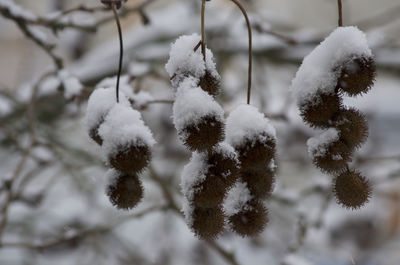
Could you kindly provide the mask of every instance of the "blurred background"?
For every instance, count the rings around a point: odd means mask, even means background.
[[[111,10],[103,10],[99,0],[0,0],[0,264],[109,264],[199,264],[360,265],[400,265],[400,2],[396,0],[343,0],[344,25],[357,25],[365,33],[376,59],[378,73],[374,88],[365,96],[345,99],[345,104],[360,109],[367,117],[369,124],[369,139],[355,154],[351,167],[360,170],[375,187],[368,205],[356,211],[343,209],[336,203],[331,191],[332,177],[322,173],[314,167],[307,153],[306,139],[319,133],[303,123],[289,90],[290,84],[301,62],[337,25],[337,0],[240,0],[248,11],[253,26],[254,48],[254,63],[252,103],[267,115],[276,127],[278,140],[277,181],[273,196],[264,203],[269,211],[269,223],[265,231],[257,238],[242,238],[227,230],[217,241],[198,240],[186,225],[180,213],[182,198],[179,186],[181,170],[191,155],[179,141],[171,118],[173,93],[165,68],[171,43],[182,34],[200,33],[200,0],[129,0],[120,11],[125,47],[123,74],[137,96],[133,106],[142,112],[158,143],[154,148],[151,166],[141,176],[145,189],[145,197],[137,207],[129,212],[114,209],[105,194],[106,172],[99,147],[87,136],[83,121],[88,96],[98,83],[116,75],[119,52],[117,31]],[[247,32],[241,12],[229,0],[214,0],[206,3],[206,34],[209,48],[213,51],[222,81],[222,92],[217,98],[227,114],[240,103],[245,103],[247,79]]]

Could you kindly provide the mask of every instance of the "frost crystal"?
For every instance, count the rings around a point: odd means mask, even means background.
[[[267,118],[261,113],[253,106],[245,104],[239,106],[234,110],[232,111],[227,119],[226,130],[226,141],[234,147],[238,146],[247,139],[251,140],[253,139],[257,139],[261,137],[265,138],[264,134],[273,139],[277,138],[275,128],[271,124],[268,118]],[[261,139],[259,140],[263,141],[266,139]]]
[[[311,158],[325,156],[327,151],[328,146],[333,143],[339,139],[339,132],[338,130],[334,128],[330,128],[330,129],[315,137],[310,138],[307,142],[308,150],[308,152],[311,157]],[[343,158],[336,157],[338,158],[333,160],[340,160]]]
[[[331,95],[335,93],[335,89],[341,70],[340,66],[351,58],[358,57],[372,57],[371,49],[369,49],[365,34],[356,27],[350,27],[339,27],[334,31],[317,47],[305,58],[296,75],[292,81],[291,88],[293,94],[296,99],[298,106],[302,109],[306,105],[312,105],[318,103],[319,95],[323,94],[327,95]]]
[[[213,97],[199,87],[195,85],[195,79],[191,78],[187,78],[181,84],[178,88],[176,95],[176,99],[173,106],[173,121],[175,126],[178,131],[180,131],[190,124],[196,124],[202,119],[207,116],[213,116],[217,118],[217,120],[223,121],[223,116],[224,112],[220,105],[213,99]]]
[[[249,189],[248,188],[246,183],[242,182],[236,182],[235,186],[230,190],[225,200],[224,205],[224,210],[225,214],[229,217],[234,215],[242,211],[247,209],[249,207],[248,203],[252,198],[252,196]]]

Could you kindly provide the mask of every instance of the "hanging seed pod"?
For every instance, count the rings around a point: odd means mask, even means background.
[[[357,110],[352,108],[348,109],[345,109],[339,112],[337,116],[334,118],[333,123],[340,132],[340,137],[343,142],[348,146],[350,150],[354,150],[356,148],[360,147],[361,144],[365,142],[368,136],[368,124],[366,119],[364,115]]]
[[[143,189],[142,184],[137,175],[131,175],[122,173],[112,169],[108,171],[107,176],[109,179],[109,183],[106,189],[106,193],[109,198],[111,203],[119,209],[129,210],[133,208],[140,202],[143,197]]]
[[[339,204],[342,204],[344,207],[354,209],[360,208],[362,206],[367,203],[371,195],[371,187],[368,181],[359,173],[355,171],[346,171],[336,177],[335,184],[333,190]]]
[[[243,237],[249,236],[250,237],[255,236],[259,234],[263,231],[265,227],[268,222],[268,213],[266,208],[259,201],[255,200],[251,200],[246,207],[245,207],[239,212],[233,215],[228,218],[228,223],[231,229],[235,232]]]
[[[151,148],[155,141],[149,128],[144,123],[139,112],[123,105],[117,104],[112,108],[99,129],[99,134],[104,140],[102,148],[107,164],[120,171],[132,174],[138,173],[144,169],[148,164],[151,158]]]
[[[350,161],[351,151],[339,138],[339,133],[335,128],[330,128],[319,136],[311,138],[307,141],[308,151],[315,165],[323,171],[329,173],[334,173],[343,171],[346,167],[348,162]]]
[[[206,92],[196,85],[196,80],[192,78],[188,78],[181,82],[176,94],[176,99],[173,106],[173,120],[180,139],[191,151],[198,151],[211,150],[215,145],[223,139],[224,135],[224,124],[223,111],[219,104]]]
[[[199,85],[202,89],[210,94],[210,95],[215,96],[220,92],[220,77],[217,73],[217,75],[214,74],[214,75],[208,70],[206,70],[204,75],[200,78]]]
[[[241,164],[241,168],[252,168],[269,164],[269,163],[275,154],[276,141],[275,130],[268,119],[254,107],[249,105],[240,105],[233,111],[232,111],[227,120],[226,129],[226,141],[234,147],[238,154],[238,157]]]
[[[254,197],[259,198],[266,198],[270,196],[273,190],[274,185],[275,181],[275,172],[271,167],[265,166],[264,168],[246,169],[242,170],[240,174],[240,178],[243,182],[247,183],[248,188]]]
[[[315,98],[315,99],[312,103],[304,106],[300,108],[301,110],[301,115],[304,121],[313,127],[322,128],[329,127],[330,123],[329,123],[336,113],[338,113],[340,109],[342,104],[341,99],[338,94],[322,94]]]
[[[239,168],[240,163],[237,157],[237,154],[232,146],[224,142],[214,147],[212,151],[208,153],[208,157],[207,162],[209,166],[210,166],[208,170],[212,175],[217,176],[223,179],[225,184],[228,190],[236,181],[238,176]]]
[[[355,56],[355,57],[345,62],[341,68],[341,72],[338,81],[338,87],[344,92],[350,96],[355,96],[363,93],[367,93],[373,85],[376,73],[376,68],[375,63],[373,57],[361,57]]]
[[[94,141],[100,145],[102,145],[103,140],[101,136],[99,135],[98,130],[102,123],[103,123],[106,116],[112,107],[116,104],[115,93],[114,88],[108,87],[110,88],[98,88],[93,91],[89,98],[88,103],[87,110],[85,116],[85,122],[87,131],[89,135]],[[129,103],[126,97],[121,92],[120,103],[121,105],[129,106]]]

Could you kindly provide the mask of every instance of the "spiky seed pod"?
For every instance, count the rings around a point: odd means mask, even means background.
[[[223,179],[228,190],[236,181],[238,176],[239,168],[239,164],[240,164],[235,151],[231,146],[225,143],[222,143],[217,146],[210,152],[208,153],[208,157],[207,162],[209,166],[208,171],[211,175],[217,176]]]
[[[338,202],[342,205],[347,208],[355,209],[359,208],[365,204],[369,199],[371,195],[371,187],[368,181],[359,173],[355,171],[346,171],[336,177],[335,183],[333,189],[333,190]]]
[[[218,176],[208,173],[207,173],[204,181],[200,183],[193,187],[194,192],[193,201],[194,204],[199,207],[215,207],[221,204],[227,192],[228,188],[225,181],[223,176]]]
[[[118,146],[116,149],[119,151],[109,154],[108,159],[110,165],[114,168],[122,172],[134,174],[132,173],[140,173],[148,164],[151,159],[151,151],[148,145],[143,143],[137,142],[136,143],[132,143],[124,145]]]
[[[106,189],[106,193],[109,198],[111,203],[119,209],[123,209],[126,210],[134,208],[141,200],[143,197],[143,189],[142,184],[140,180],[137,175],[133,174],[133,175],[122,173],[115,170],[110,170],[108,174],[109,179],[109,183]]]
[[[339,112],[337,116],[334,118],[333,123],[340,132],[342,141],[348,146],[351,151],[355,148],[358,148],[361,144],[365,142],[368,136],[368,124],[366,119],[364,115],[357,110],[352,108],[346,109]]]
[[[301,115],[304,121],[310,125],[310,126],[320,128],[325,128],[330,126],[329,122],[333,117],[340,109],[342,104],[341,99],[339,95],[335,93],[336,94],[319,94],[312,104],[306,105],[301,108]]]
[[[231,229],[235,232],[243,237],[249,236],[249,237],[258,235],[263,231],[265,227],[268,222],[268,213],[266,208],[262,204],[262,203],[256,200],[251,200],[245,208],[241,211],[233,215],[228,218],[228,223]]]
[[[222,209],[219,207],[209,208],[195,207],[193,210],[191,218],[192,218],[191,228],[197,237],[204,239],[213,239],[217,237],[223,230],[224,224],[224,217]]]
[[[204,75],[200,78],[199,84],[202,89],[207,92],[211,95],[214,96],[218,95],[218,94],[220,90],[220,80],[214,76],[207,70],[206,70]]]
[[[203,151],[212,149],[217,143],[223,140],[224,136],[224,125],[222,121],[218,117],[211,115],[197,119],[197,122],[189,123],[184,127],[182,131],[178,131],[178,133],[185,144],[190,150],[195,151]]]
[[[355,57],[345,63],[342,67],[340,75],[337,86],[344,92],[351,96],[355,96],[363,93],[367,93],[373,85],[376,73],[376,68],[374,60],[372,57]]]
[[[271,138],[268,134],[262,133],[259,137],[251,139],[246,139],[238,146],[236,148],[238,154],[242,169],[261,167],[262,168],[269,164],[272,158],[274,158],[275,154],[276,143],[274,138]]]
[[[250,169],[241,170],[240,177],[241,180],[246,183],[248,188],[253,196],[257,198],[266,198],[270,196],[272,192],[275,180],[275,174],[273,170],[269,167],[265,166],[264,168]]]
[[[346,168],[347,164],[351,159],[351,151],[343,141],[340,140],[333,142],[323,148],[326,148],[324,154],[314,156],[313,159],[314,164],[323,171],[329,173],[335,173],[343,171]]]

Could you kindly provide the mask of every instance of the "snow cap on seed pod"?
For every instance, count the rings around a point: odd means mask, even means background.
[[[139,112],[122,104],[116,104],[109,112],[99,130],[99,134],[103,140],[102,150],[107,164],[116,169],[125,173],[138,173],[147,166],[151,158],[151,147],[154,145],[155,141],[149,128],[144,123]]]
[[[184,168],[182,173],[181,186],[184,196],[197,207],[215,207],[221,204],[227,192],[228,186],[226,182],[227,176],[221,176],[215,175],[210,172],[211,167],[207,160],[207,154],[194,152],[189,163]]]
[[[270,196],[273,190],[275,181],[275,164],[273,158],[269,164],[262,167],[253,168],[249,168],[241,170],[240,175],[240,179],[247,184],[248,188],[252,194],[257,198],[266,198]]]
[[[329,173],[334,173],[343,171],[346,167],[351,158],[351,151],[340,139],[340,132],[334,128],[330,128],[321,134],[315,137],[310,138],[307,142],[309,156],[313,159],[314,164],[323,171]]]
[[[129,210],[133,208],[140,202],[143,197],[143,188],[140,180],[136,174],[126,174],[113,169],[110,169],[107,173],[108,183],[106,189],[106,193],[109,198],[111,203],[119,209]]]
[[[355,171],[345,171],[336,177],[335,182],[333,189],[334,193],[339,204],[340,204],[347,208],[355,209],[359,208],[369,201],[371,194],[371,187],[368,181],[359,173]]]
[[[194,49],[202,39],[198,34],[193,34],[191,35],[185,35],[180,37],[171,45],[171,49],[169,55],[169,59],[166,65],[166,69],[169,75],[173,79],[171,80],[173,87],[177,88],[184,79],[189,76],[195,77],[199,81],[201,82],[201,87],[206,91],[213,95],[217,94],[219,89],[220,76],[216,70],[212,52],[208,49],[206,49],[206,61],[205,63],[203,57],[200,46],[195,52]]]
[[[228,223],[230,228],[235,232],[244,237],[247,236],[255,236],[263,231],[268,221],[267,211],[260,201],[255,200],[253,196],[248,188],[246,183],[238,181],[234,186],[229,192],[224,202],[224,212],[228,219]]]
[[[336,29],[307,56],[304,59],[295,77],[292,81],[291,90],[295,98],[300,109],[313,104],[320,95],[333,95],[336,91],[338,80],[341,74],[341,65],[345,65],[351,58],[372,58],[371,50],[369,49],[365,34],[355,27],[349,27],[340,27]]]
[[[265,117],[265,115],[261,113],[253,106],[244,104],[239,106],[229,114],[226,125],[226,141],[235,148],[238,153],[239,159],[242,168],[252,167],[256,167],[265,163],[269,164],[270,160],[274,157],[275,153],[276,139],[276,132],[269,119]]]
[[[354,150],[354,148],[358,148],[361,144],[365,142],[368,136],[368,124],[366,119],[364,115],[357,110],[352,108],[344,109],[338,113],[338,114],[333,120],[333,124],[340,132],[340,137],[343,142],[348,146],[350,150]]]
[[[375,79],[376,73],[376,68],[373,56],[368,57],[364,57],[354,56],[354,57],[345,62],[341,66],[341,73],[338,82],[338,87],[344,92],[350,96],[355,96],[363,93],[367,93],[373,85]]]
[[[220,105],[206,92],[196,85],[194,78],[186,78],[179,86],[176,93],[176,98],[173,107],[173,121],[180,139],[189,149],[194,151],[196,150],[200,151],[209,150],[222,140],[224,135],[224,112]]]
[[[115,88],[111,87],[103,88],[99,87],[94,90],[90,96],[88,101],[87,110],[85,116],[85,123],[87,131],[90,137],[96,142],[101,145],[103,141],[102,137],[99,135],[98,130],[100,126],[103,122],[106,116],[112,107],[116,105],[116,101]],[[129,102],[123,93],[120,93],[120,104],[125,106],[129,106]]]
[[[195,235],[202,239],[216,239],[223,230],[224,226],[224,215],[221,207],[215,207],[205,208],[196,206],[191,202],[185,199],[183,206],[183,211],[187,225],[193,231]]]

